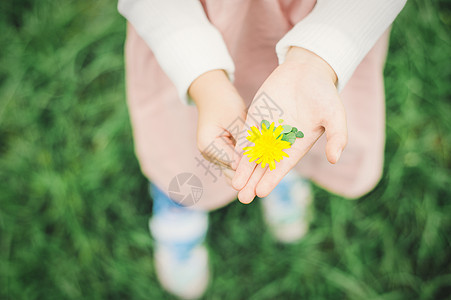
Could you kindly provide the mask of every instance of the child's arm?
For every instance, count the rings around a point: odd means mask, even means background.
[[[256,95],[264,92],[278,104],[284,113],[284,124],[294,125],[305,134],[305,138],[299,139],[286,152],[290,157],[284,159],[276,165],[276,169],[271,171],[249,162],[249,158],[245,156],[241,158],[232,183],[239,192],[238,198],[241,202],[250,203],[257,194],[260,198],[268,195],[288,171],[296,165],[325,131],[327,136],[326,154],[329,162],[336,163],[347,142],[347,133],[345,111],[338,95],[361,61],[383,33],[390,25],[405,4],[406,0],[318,0],[312,12],[297,24],[277,43],[276,50],[280,64],[264,83]],[[257,105],[251,105],[248,115],[252,115]],[[247,118],[247,126],[256,125]],[[275,121],[277,126],[277,118],[268,121]]]
[[[237,118],[245,119],[245,105],[232,84],[234,65],[220,33],[208,20],[199,0],[119,0],[118,7],[119,12],[130,22],[152,51],[159,64],[174,84],[182,101],[190,105],[193,100],[198,109],[199,114],[197,136],[197,144],[200,151],[205,157],[229,170],[223,172],[231,177],[234,172],[231,168],[232,162],[235,158],[234,153],[235,138],[225,129]],[[209,146],[218,151],[212,152],[208,151]]]
[[[118,0],[118,10],[136,30],[152,51],[160,66],[173,83],[178,92],[180,99],[185,103],[192,102],[187,92],[190,85],[195,79],[206,72],[217,69],[225,70],[229,78],[233,80],[234,64],[220,33],[209,21],[200,2],[196,0]]]

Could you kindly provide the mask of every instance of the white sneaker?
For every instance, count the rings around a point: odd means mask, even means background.
[[[282,180],[272,192],[266,197],[262,199],[262,205],[264,218],[273,236],[279,241],[283,243],[294,243],[298,241],[307,233],[309,225],[310,209],[310,205],[312,201],[312,195],[310,183],[291,170]]]
[[[180,257],[180,251],[176,250],[177,246],[171,246],[157,245],[154,256],[157,276],[162,286],[169,292],[182,299],[198,299],[205,293],[209,280],[208,255],[205,246],[201,245],[197,245],[187,253],[183,253]]]
[[[185,208],[173,208],[165,207],[161,208],[160,203],[159,208],[155,210],[152,217],[149,222],[149,227],[152,235],[155,241],[155,250],[154,257],[157,276],[162,286],[169,292],[182,299],[196,299],[202,296],[207,288],[209,280],[209,269],[207,248],[203,244],[208,227],[208,214],[204,212],[193,211]],[[153,201],[161,201],[161,198],[157,200]]]

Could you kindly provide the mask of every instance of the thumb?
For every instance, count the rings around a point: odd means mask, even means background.
[[[335,111],[335,113],[328,119],[324,125],[326,133],[327,140],[326,149],[326,155],[329,162],[333,164],[337,163],[347,143],[348,137],[347,132],[346,115],[343,107],[341,107],[340,110]]]

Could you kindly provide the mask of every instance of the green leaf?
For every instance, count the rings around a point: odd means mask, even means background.
[[[290,133],[292,129],[292,126],[288,125],[282,125],[283,129],[282,133]]]
[[[289,142],[291,144],[293,144],[294,143],[296,139],[296,135],[294,133],[290,132],[289,133],[283,134],[283,136],[281,140],[283,140]]]
[[[291,139],[295,139],[296,137],[296,135],[294,133],[290,132],[286,134],[287,138]]]
[[[267,130],[268,128],[269,130],[270,125],[269,121],[266,120],[262,120],[260,125],[263,129],[263,124],[265,124]]]
[[[297,131],[296,133],[296,137],[299,138],[303,138],[304,136],[303,132],[301,131]]]
[[[299,130],[295,127],[293,127],[291,131],[292,132],[296,134],[296,132]]]

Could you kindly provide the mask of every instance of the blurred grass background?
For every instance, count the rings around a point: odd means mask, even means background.
[[[135,157],[125,99],[123,51],[125,22],[116,11],[116,1],[83,1],[18,0],[0,2],[0,299],[173,299],[157,284],[152,259],[153,243],[148,234],[147,222],[151,209],[146,180],[140,173]],[[315,217],[309,234],[299,246],[276,245],[264,228],[257,201],[248,206],[235,203],[212,214],[208,240],[214,277],[205,298],[213,299],[450,299],[451,291],[451,155],[451,92],[450,35],[451,13],[449,1],[411,0],[394,24],[386,69],[387,119],[387,137],[385,174],[377,189],[358,201],[347,201],[315,188]]]

